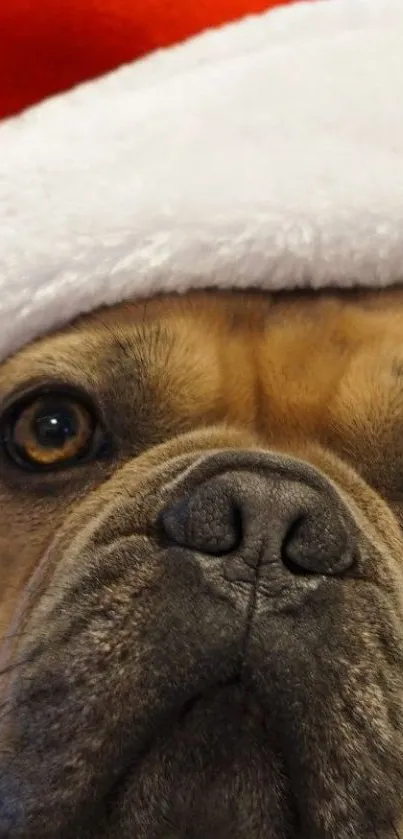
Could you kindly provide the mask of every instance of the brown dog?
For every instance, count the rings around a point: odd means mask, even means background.
[[[78,323],[23,350],[0,367],[1,429],[0,522],[2,659],[0,737],[0,839],[380,839],[399,835],[403,804],[403,424],[403,290],[377,294],[268,296],[211,292],[118,307],[81,319]]]

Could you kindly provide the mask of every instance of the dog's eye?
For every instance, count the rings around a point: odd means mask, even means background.
[[[96,420],[87,406],[78,398],[66,395],[51,394],[34,398],[13,410],[6,424],[4,440],[8,454],[18,465],[43,470],[49,470],[73,464],[86,458],[93,450],[98,428]]]

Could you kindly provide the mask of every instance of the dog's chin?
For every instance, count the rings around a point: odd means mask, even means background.
[[[94,818],[93,812],[89,824],[82,835],[82,839],[134,839],[158,839],[234,839],[252,839],[263,836],[267,839],[296,839],[300,836],[298,811],[299,805],[292,794],[279,744],[275,743],[270,718],[251,694],[237,679],[189,701],[175,717],[168,720],[154,732],[141,757],[132,762],[128,753],[124,772],[117,778]]]

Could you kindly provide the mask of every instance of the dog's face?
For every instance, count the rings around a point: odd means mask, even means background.
[[[382,839],[399,835],[403,798],[403,291],[375,295],[268,297],[258,294],[199,294],[119,307],[90,316],[20,352],[1,366],[0,558],[1,586],[0,839],[327,839]]]

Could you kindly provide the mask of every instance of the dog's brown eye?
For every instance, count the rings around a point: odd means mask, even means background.
[[[15,412],[9,422],[6,434],[6,444],[10,456],[20,464],[43,469],[50,469],[73,463],[85,457],[91,449],[97,429],[96,423],[90,411],[80,400],[67,396],[49,395],[36,398]]]

